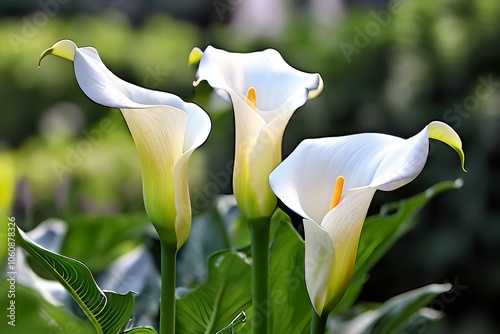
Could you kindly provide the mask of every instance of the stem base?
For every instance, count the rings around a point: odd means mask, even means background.
[[[328,317],[328,313],[321,316],[317,314],[313,307],[312,312],[312,313],[311,334],[324,334],[325,332]]]

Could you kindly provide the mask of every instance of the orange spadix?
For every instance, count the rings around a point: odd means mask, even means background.
[[[342,194],[344,183],[344,177],[340,175],[341,176],[338,176],[336,180],[332,197],[330,205],[330,210],[331,210],[339,204]]]
[[[247,92],[247,96],[246,96],[249,102],[249,104],[255,111],[256,107],[256,94],[255,89],[254,87],[250,87]]]

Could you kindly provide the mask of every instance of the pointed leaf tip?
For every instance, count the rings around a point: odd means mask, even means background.
[[[465,168],[465,157],[464,153],[462,149],[462,143],[460,138],[456,132],[450,126],[445,123],[437,121],[432,121],[428,126],[428,137],[434,139],[441,141],[447,144],[455,150],[458,154],[460,158],[462,170],[465,172],[467,172]]]
[[[40,68],[42,60],[49,55],[59,56],[60,57],[68,60],[73,61],[77,46],[73,41],[69,40],[61,40],[53,45],[42,53],[39,59],[38,68]]]
[[[190,53],[188,59],[188,65],[189,67],[195,64],[199,63],[203,55],[203,52],[198,47],[194,47]]]

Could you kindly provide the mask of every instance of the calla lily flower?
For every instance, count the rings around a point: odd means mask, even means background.
[[[464,169],[464,155],[460,138],[453,129],[444,123],[435,121],[431,123],[416,135],[407,140],[389,135],[369,133],[347,136],[304,140],[270,175],[270,184],[277,196],[286,205],[304,218],[305,242],[305,270],[307,290],[313,307],[320,316],[332,310],[342,297],[349,284],[353,272],[361,230],[366,217],[368,208],[376,190],[390,191],[409,183],[422,171],[428,155],[428,139],[432,138],[445,142],[457,151]]]
[[[276,199],[269,185],[268,176],[281,160],[281,146],[284,130],[295,110],[320,93],[323,87],[323,82],[320,75],[302,72],[289,66],[277,51],[271,49],[245,54],[228,52],[208,46],[203,53],[197,48],[193,49],[189,58],[190,63],[200,60],[195,85],[205,79],[222,98],[233,105],[235,117],[235,155],[233,179],[233,190],[239,207],[243,214],[249,218],[267,217],[271,215],[276,205]]]
[[[188,160],[194,150],[207,139],[211,126],[209,116],[198,106],[192,103],[187,103],[175,95],[163,92],[145,89],[124,81],[116,76],[104,65],[95,49],[91,47],[77,47],[71,40],[64,40],[56,43],[42,54],[40,61],[47,55],[55,55],[73,61],[75,76],[80,87],[87,96],[95,102],[106,106],[120,109],[134,140],[141,163],[144,201],[147,213],[159,234],[160,238],[179,249],[184,243],[189,235],[191,223],[191,211],[187,178]]]

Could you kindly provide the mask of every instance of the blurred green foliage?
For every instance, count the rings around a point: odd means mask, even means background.
[[[195,213],[202,211],[218,193],[231,193],[230,178],[234,134],[230,106],[214,102],[206,85],[192,89],[194,71],[187,68],[187,57],[192,47],[210,44],[227,50],[246,52],[271,47],[277,49],[291,65],[305,71],[321,73],[325,83],[324,92],[296,112],[285,133],[283,156],[287,155],[303,138],[339,135],[361,132],[383,132],[409,138],[432,120],[442,120],[451,125],[463,139],[468,173],[463,175],[454,152],[432,142],[428,164],[417,181],[393,193],[377,193],[372,208],[375,213],[383,203],[414,194],[441,180],[464,177],[464,189],[434,200],[421,216],[422,222],[411,235],[404,237],[374,269],[361,297],[380,302],[396,294],[427,283],[447,281],[467,288],[442,310],[450,316],[436,327],[441,332],[469,333],[472,327],[475,333],[488,333],[499,329],[494,323],[500,298],[500,198],[497,190],[500,186],[500,35],[500,2],[493,0],[410,0],[400,2],[398,9],[384,4],[347,7],[345,15],[332,21],[320,21],[302,5],[293,7],[283,31],[274,37],[242,37],[216,17],[204,28],[161,14],[145,18],[140,24],[132,23],[127,16],[116,11],[90,15],[54,15],[45,24],[29,29],[31,15],[3,17],[0,24],[0,102],[0,148],[13,157],[17,176],[17,191],[12,213],[25,230],[52,215],[70,220],[76,214],[109,214],[143,212],[139,164],[132,141],[118,111],[111,111],[88,100],[75,82],[70,63],[55,58],[44,60],[41,70],[35,68],[42,51],[61,38],[73,39],[79,46],[94,45],[110,69],[124,79],[146,87],[175,93],[188,100],[193,99],[209,112],[213,122],[213,130],[207,142],[190,160],[192,199]],[[102,120],[109,120],[111,125],[103,126]]]

